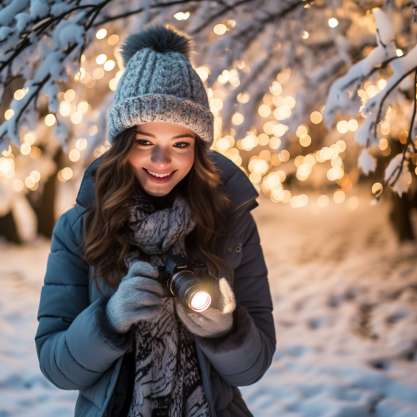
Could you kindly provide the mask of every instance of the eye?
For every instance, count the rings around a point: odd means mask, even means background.
[[[184,149],[192,145],[188,142],[177,142],[176,144],[175,142],[175,146],[181,149]]]
[[[135,144],[137,145],[141,145],[146,146],[147,144],[148,143],[152,143],[149,140],[136,138],[135,140]]]

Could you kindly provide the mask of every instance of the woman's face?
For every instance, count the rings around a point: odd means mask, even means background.
[[[137,126],[137,131],[134,143],[129,152],[128,160],[135,172],[137,178],[145,191],[149,194],[155,196],[163,196],[169,193],[174,187],[179,182],[186,176],[193,166],[194,160],[196,135],[190,130],[180,125],[166,122],[149,122]]]

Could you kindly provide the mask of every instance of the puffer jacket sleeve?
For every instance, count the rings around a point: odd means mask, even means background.
[[[264,258],[257,226],[251,213],[247,210],[241,217],[234,229],[234,233],[239,233],[242,244],[242,252],[241,262],[235,270],[234,285],[237,307],[234,313],[234,326],[229,333],[219,338],[208,338],[196,337],[197,342],[215,369],[228,384],[235,386],[243,386],[252,384],[259,380],[271,365],[276,346],[276,336],[272,312],[273,307],[267,275],[268,273]]]
[[[90,304],[88,285],[88,266],[81,254],[82,216],[78,205],[61,215],[54,227],[43,286],[41,292],[37,318],[39,323],[35,337],[37,354],[41,371],[48,380],[61,389],[80,390],[88,387],[96,382],[115,360],[125,353],[130,342],[130,333],[120,335],[113,331],[107,321],[104,308],[107,299],[103,297]]]

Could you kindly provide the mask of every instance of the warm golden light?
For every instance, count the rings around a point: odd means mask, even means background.
[[[200,291],[195,292],[192,296],[189,303],[189,307],[193,310],[198,312],[205,311],[211,304],[211,297],[209,293],[205,291],[200,290]]]
[[[96,38],[100,40],[105,38],[107,35],[107,29],[103,28],[99,29],[96,33]]]
[[[50,113],[45,116],[44,121],[46,126],[50,127],[56,124],[56,118],[54,114]]]

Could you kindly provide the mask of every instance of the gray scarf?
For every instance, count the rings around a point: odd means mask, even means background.
[[[135,348],[136,353],[135,380],[131,405],[127,417],[209,417],[209,407],[203,391],[193,338],[176,315],[173,298],[164,298],[161,314],[155,320],[138,322],[135,329]],[[156,211],[151,198],[140,194],[130,209],[129,226],[134,244],[140,249],[142,259],[147,256],[145,260],[156,266],[164,265],[167,250],[171,249],[172,253],[185,256],[185,237],[195,226],[188,203],[179,193],[170,207]],[[131,252],[125,260],[128,267],[138,256],[138,252]]]

